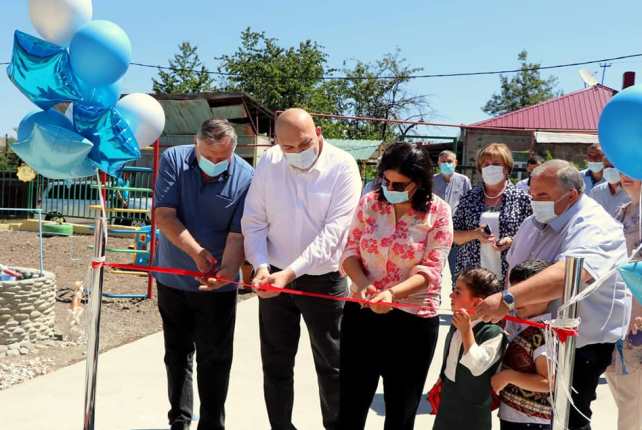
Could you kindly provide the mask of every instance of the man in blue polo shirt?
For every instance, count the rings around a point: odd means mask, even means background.
[[[253,168],[234,153],[237,137],[232,125],[226,121],[212,119],[203,123],[195,138],[195,145],[178,146],[167,149],[162,155],[156,189],[155,211],[161,233],[158,246],[157,264],[164,267],[193,270],[212,275],[200,279],[166,274],[156,274],[159,310],[162,316],[170,409],[168,414],[171,430],[184,430],[189,428],[192,417],[193,397],[192,390],[192,360],[196,351],[199,396],[201,403],[198,430],[224,429],[225,414],[224,405],[227,394],[232,357],[237,295],[235,285],[226,285],[215,278],[238,280],[239,268],[244,259],[241,225],[245,197],[253,176]]]

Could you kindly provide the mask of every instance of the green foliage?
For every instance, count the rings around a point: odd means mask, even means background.
[[[265,32],[255,32],[248,27],[241,34],[241,45],[232,55],[222,55],[219,71],[227,75],[222,86],[227,91],[243,91],[252,95],[270,110],[282,110],[296,106],[310,109],[321,108],[333,108],[331,89],[322,88],[321,79],[326,72],[327,55],[319,44],[310,40],[300,42],[298,46],[285,48],[280,46],[277,39],[268,37]]]
[[[343,115],[388,118],[418,117],[426,115],[429,109],[426,97],[410,95],[406,88],[410,75],[423,69],[409,67],[398,51],[372,63],[356,62],[353,67],[344,67],[341,71],[348,79],[322,79],[335,72],[326,65],[328,56],[322,46],[310,40],[302,41],[295,47],[282,47],[275,38],[268,37],[265,32],[256,32],[248,28],[241,33],[241,45],[232,55],[223,55],[218,70],[225,74],[221,87],[228,91],[242,91],[250,94],[270,110],[282,110],[292,107],[301,107],[313,112],[321,112]],[[387,124],[378,124],[365,121],[351,121],[324,119],[317,119],[317,123],[324,129],[324,136],[332,138],[367,139],[381,139],[390,140],[409,132],[412,127],[393,127]],[[390,76],[391,79],[375,79],[379,76]]]
[[[500,75],[500,92],[493,95],[482,109],[486,113],[493,116],[503,114],[536,104],[556,96],[561,95],[561,92],[556,92],[555,88],[558,82],[557,78],[553,76],[543,79],[540,74],[540,70],[535,69],[541,65],[537,63],[528,63],[527,58],[527,51],[524,50],[518,54],[518,59],[521,63],[521,71],[517,73],[510,79],[504,75]]]
[[[153,91],[157,94],[190,94],[211,91],[213,87],[213,80],[200,59],[197,46],[192,46],[189,42],[182,42],[179,46],[179,52],[175,55],[173,60],[169,60],[169,65],[172,70],[165,70],[159,69],[158,79],[152,77],[153,83]]]
[[[414,68],[406,64],[407,60],[401,57],[401,52],[398,50],[393,53],[384,54],[383,58],[372,63],[357,61],[352,68],[344,68],[343,72],[347,79],[335,84],[340,86],[339,93],[343,96],[342,104],[344,115],[392,119],[413,117],[417,118],[426,116],[430,108],[426,96],[410,94],[406,87],[411,75],[421,72],[423,68]],[[380,139],[386,141],[390,141],[405,135],[414,127],[410,126],[393,126],[387,123],[381,123],[353,120],[345,123],[344,137],[351,139]],[[389,79],[378,79],[381,77],[389,77]]]

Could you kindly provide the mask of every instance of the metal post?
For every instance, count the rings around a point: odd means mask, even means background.
[[[37,208],[38,220],[39,243],[40,261],[40,274],[42,275],[44,272],[44,245],[43,241],[42,218],[42,210]]]
[[[150,233],[149,249],[148,258],[148,265],[151,266],[154,264],[154,260],[156,253],[156,236],[157,220],[155,214],[154,206],[156,201],[155,189],[158,176],[160,152],[160,141],[156,140],[153,147],[154,148],[153,155],[152,181],[150,188],[153,190],[151,194],[151,200]],[[147,299],[153,299],[153,278],[150,271],[147,276]]]
[[[573,377],[573,372],[575,357],[575,337],[572,336],[567,338],[566,343],[560,343],[557,351],[558,367],[555,377],[555,384],[553,412],[553,430],[566,430],[567,428],[570,410],[570,404],[565,393],[570,393],[572,390],[571,386]],[[565,262],[565,285],[562,305],[566,303],[580,291],[584,258],[568,256]],[[563,310],[557,318],[563,320],[575,319],[577,316],[577,305],[574,304]]]
[[[103,285],[103,266],[91,269],[93,270],[90,286],[90,304],[91,320],[88,329],[86,368],[84,417],[83,430],[94,430],[95,416],[96,388],[100,326]],[[102,214],[99,210],[96,216],[95,235],[95,257],[102,259],[105,254],[104,228],[105,226],[102,219]]]

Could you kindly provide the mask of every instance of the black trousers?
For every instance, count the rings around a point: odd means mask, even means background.
[[[596,391],[599,381],[599,379],[611,362],[614,345],[613,343],[604,343],[588,345],[577,349],[575,355],[575,363],[573,371],[572,385],[575,390],[570,392],[576,407],[586,416],[590,418],[592,414],[590,403],[596,399]],[[568,426],[569,430],[591,430],[590,422],[583,417],[571,406],[570,410]]]
[[[341,428],[345,430],[359,430],[364,428],[369,408],[372,402],[380,377],[383,377],[385,409],[385,430],[413,430],[415,417],[437,341],[439,325],[439,317],[423,318],[395,309],[386,314],[377,314],[368,309],[362,309],[359,304],[347,303],[344,310],[341,335],[341,401],[340,414]]]
[[[188,426],[192,419],[193,405],[192,369],[194,352],[196,354],[199,396],[201,404],[198,430],[221,430],[225,428],[225,414],[224,405],[227,395],[233,352],[233,340],[235,324],[237,295],[236,291],[217,293],[187,292],[172,288],[158,283],[158,305],[162,319],[165,348],[164,362],[166,366],[170,407],[168,415],[170,425],[179,427],[181,422]]]
[[[339,330],[343,306],[343,302],[281,294],[276,297],[268,299],[260,299],[259,308],[261,351],[264,380],[264,395],[270,423],[273,430],[291,430],[295,428],[292,422],[292,411],[294,398],[293,373],[295,360],[300,334],[300,319],[302,315],[309,334],[318,381],[323,424],[326,429],[337,429],[339,402]],[[287,286],[298,290],[343,296],[347,295],[347,281],[336,272],[318,276],[303,275]],[[279,268],[272,268],[272,272],[279,271]]]
[[[500,430],[551,430],[551,424],[544,424],[522,423],[518,423],[501,420],[500,423]]]

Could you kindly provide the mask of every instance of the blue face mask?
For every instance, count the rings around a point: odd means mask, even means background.
[[[439,163],[439,168],[442,175],[448,176],[452,175],[455,171],[455,168],[453,163]]]
[[[382,189],[384,196],[389,203],[394,204],[398,204],[407,202],[409,200],[409,196],[408,191],[393,191],[389,190],[386,186],[382,185]]]
[[[229,160],[225,160],[215,163],[214,163],[207,159],[203,156],[200,156],[198,162],[200,168],[207,176],[212,177],[216,177],[225,172],[228,168],[229,164]]]

